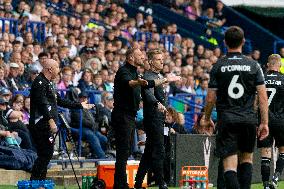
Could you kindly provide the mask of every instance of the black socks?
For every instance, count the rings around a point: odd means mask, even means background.
[[[262,157],[261,166],[261,171],[262,179],[263,183],[267,183],[269,181],[270,173],[270,166],[271,158]]]
[[[238,174],[240,186],[241,189],[250,189],[252,177],[252,165],[253,164],[245,162],[247,163],[243,163],[238,166]]]
[[[239,183],[238,182],[237,173],[234,171],[233,171],[229,170],[231,171],[227,171],[224,173],[224,177],[226,185],[226,189],[240,189]]]

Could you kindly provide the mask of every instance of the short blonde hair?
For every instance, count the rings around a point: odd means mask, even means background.
[[[148,60],[152,60],[155,55],[159,54],[163,54],[164,52],[160,49],[152,49],[154,50],[150,50],[147,52]]]
[[[274,65],[278,63],[282,64],[281,63],[281,56],[278,54],[271,54],[268,58],[268,63],[266,64]]]

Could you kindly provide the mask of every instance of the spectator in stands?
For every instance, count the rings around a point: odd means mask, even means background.
[[[17,132],[10,132],[8,129],[8,122],[4,114],[5,110],[6,111],[8,103],[9,102],[4,99],[0,97],[0,140],[3,136],[5,140],[8,137],[12,137],[12,138],[17,140],[17,144],[20,144],[21,140],[21,138],[19,137]],[[0,142],[1,144],[1,139]]]
[[[107,138],[98,131],[98,127],[96,122],[95,121],[94,117],[95,117],[90,110],[84,109],[83,108],[82,117],[82,139],[86,141],[90,146],[91,156],[91,158],[97,158],[101,159],[105,158],[105,153],[107,142]],[[80,112],[72,109],[71,114],[71,126],[74,128],[79,128],[80,122]],[[82,102],[88,101],[88,97],[87,93],[83,92],[82,91],[79,95],[79,101]]]
[[[205,51],[205,49],[203,45],[198,45],[197,48],[196,53],[194,57],[194,62],[197,62],[201,57],[202,59]]]
[[[87,90],[94,90],[95,88],[95,87],[93,83],[93,74],[90,69],[85,69],[82,75],[81,81],[80,79],[79,82],[78,87],[81,91],[82,92],[83,92]]]
[[[5,45],[6,47],[5,41],[1,40],[0,41],[0,58],[3,59],[4,59],[4,55],[5,57],[4,53],[5,55]]]
[[[192,20],[196,20],[197,18],[201,16],[202,10],[200,2],[200,0],[192,0],[190,5],[185,8],[185,13],[188,18]]]
[[[7,80],[9,88],[13,91],[21,90],[22,88],[22,87],[18,81],[19,71],[19,66],[20,68],[19,64],[15,63],[10,63],[9,66],[10,66],[10,70],[9,75]]]
[[[207,21],[206,23],[207,25],[208,26],[212,28],[218,28],[222,26],[223,24],[222,20],[217,19],[214,14],[214,9],[212,8],[208,8],[206,11],[205,17]]]
[[[136,24],[138,28],[143,25],[144,25],[144,18],[142,13],[137,13],[136,18]]]
[[[12,107],[7,110],[6,117],[8,120],[9,121],[8,128],[9,131],[16,131],[19,135],[22,140],[21,144],[19,145],[24,149],[29,149],[33,150],[35,149],[33,144],[32,141],[30,133],[27,127],[23,122],[23,115],[22,111],[24,102],[24,98],[23,95],[18,94],[14,96],[12,100]]]
[[[205,96],[207,95],[208,85],[208,79],[202,79],[201,82],[200,86],[197,88],[195,92],[196,92],[196,95],[200,95]]]
[[[184,84],[181,89],[183,91],[187,93],[194,94],[196,93],[194,89],[194,79],[193,75],[189,75],[189,77],[188,75],[186,79],[185,77],[186,80]]]
[[[101,95],[101,103],[98,104],[96,108],[96,114],[97,122],[99,123],[100,129],[103,134],[105,134],[108,132],[109,128],[108,126],[110,125],[111,121],[111,114],[113,107],[113,95],[109,92],[103,92]]]
[[[7,130],[8,128],[8,123],[9,123],[7,119],[6,118],[6,113],[8,105],[9,102],[5,99],[1,97],[0,98],[0,124],[2,129],[0,130]]]
[[[21,63],[21,52],[13,52],[10,57],[10,62],[13,62],[18,64]]]
[[[206,40],[210,43],[216,46],[218,45],[218,40],[217,42],[216,38],[212,37],[212,31],[210,29],[206,29],[205,34],[205,36],[201,36],[202,39]]]
[[[217,47],[213,50],[213,54],[218,58],[220,58],[222,54],[221,49],[218,47]]]
[[[258,62],[259,62],[260,56],[260,51],[257,49],[253,50],[253,52],[251,54],[252,59]]]
[[[68,48],[66,47],[61,47],[63,48],[59,48],[58,55],[60,62],[60,67],[62,68],[66,66],[70,65],[70,63],[71,63],[69,58],[68,55]]]
[[[31,32],[26,32],[24,35],[24,45],[32,44],[33,42],[33,37]]]
[[[40,73],[39,69],[41,69],[35,65],[31,65],[29,69],[29,72],[27,73],[27,77],[26,81],[29,86],[31,86],[32,83],[36,77]]]
[[[281,57],[281,64],[280,71],[283,75],[284,73],[284,47],[281,47],[279,51],[279,53]]]
[[[182,114],[175,111],[177,110],[173,109],[175,108],[169,107],[167,109],[166,120],[165,118],[166,127],[170,128],[169,129],[169,133],[172,134],[177,134],[177,133],[181,134],[185,134],[187,133],[184,128],[184,118],[181,117]]]
[[[35,4],[32,11],[29,15],[29,19],[32,21],[37,21],[37,22],[41,21],[41,13],[42,9],[40,4]]]
[[[220,0],[218,0],[216,4],[216,8],[215,10],[214,17],[218,19],[219,21],[220,26],[223,26],[226,22],[226,17],[224,13],[224,5],[222,1]]]
[[[73,72],[72,68],[68,66],[67,66],[63,68],[62,71],[62,77],[61,81],[57,84],[57,89],[61,89],[65,90],[69,88],[70,84],[72,87],[72,82]]]
[[[75,61],[76,60],[72,61],[71,66],[74,71],[73,79],[72,83],[73,81],[73,86],[78,86],[78,83],[81,78],[82,78],[83,72],[81,69],[81,62]]]
[[[204,117],[204,108],[203,110],[202,108],[201,113],[198,117],[197,120],[194,125],[192,130],[192,134],[203,134],[210,135],[210,136],[214,133],[215,129],[215,126],[213,121],[211,119],[210,126],[211,124],[210,129],[211,130],[209,130],[204,127],[205,126],[201,124],[201,119],[203,115]]]
[[[10,90],[6,88],[2,88],[0,91],[0,97],[1,97],[8,102],[9,102],[12,96],[12,94]]]
[[[22,109],[23,117],[23,123],[27,125],[28,123],[29,125],[30,111],[30,97],[28,96],[26,97],[25,97],[24,101],[24,105]]]
[[[113,90],[113,86],[109,81],[109,74],[108,69],[102,69],[100,73],[102,80],[102,85],[105,91],[112,92]]]
[[[85,68],[87,68],[91,70],[93,74],[97,74],[101,69],[102,66],[100,60],[97,58],[92,58],[88,60],[85,64]]]
[[[5,72],[4,74],[5,71],[3,66],[1,64],[0,69],[0,86],[1,88],[5,87],[3,88],[8,88],[8,86],[9,88],[8,83],[5,78]]]
[[[18,94],[14,96],[12,100],[12,105],[11,109],[8,110],[6,114],[7,118],[8,118],[9,122],[18,122],[18,121],[22,122],[23,118],[23,116],[22,111],[21,113],[23,107],[24,99],[23,95],[19,94]]]

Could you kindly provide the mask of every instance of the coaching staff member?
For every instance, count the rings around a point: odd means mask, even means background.
[[[142,184],[145,176],[150,167],[152,169],[155,176],[156,182],[159,186],[159,189],[167,189],[167,186],[164,181],[163,172],[163,166],[165,153],[164,142],[164,126],[166,107],[165,94],[162,85],[151,88],[142,89],[143,107],[144,117],[143,123],[147,137],[144,154],[143,154],[140,162],[139,167],[135,180],[135,189],[142,189]],[[148,52],[148,62],[150,66],[150,70],[144,74],[144,78],[150,80],[158,79],[162,78],[160,72],[163,68],[163,53],[160,49],[156,49]]]
[[[135,118],[139,105],[141,98],[141,86],[148,87],[152,87],[160,85],[166,82],[170,82],[179,79],[179,77],[169,74],[167,78],[164,79],[146,80],[139,78],[137,72],[137,66],[144,66],[144,54],[140,50],[136,48],[132,48],[127,51],[126,56],[126,64],[119,68],[116,74],[114,82],[114,108],[112,112],[112,127],[115,133],[116,147],[116,159],[114,181],[114,189],[129,189],[127,182],[126,169],[127,160],[130,154],[130,150],[131,140],[132,134],[135,127]]]
[[[57,127],[56,123],[58,118],[57,105],[67,108],[83,108],[83,107],[88,109],[92,107],[92,105],[84,103],[81,104],[69,101],[65,99],[61,99],[53,87],[52,80],[56,78],[59,73],[59,65],[57,61],[50,59],[46,59],[42,65],[43,69],[41,73],[37,76],[32,84],[30,93],[31,97],[31,102],[30,123],[30,129],[33,140],[36,146],[38,158],[36,160],[33,166],[31,176],[31,180],[43,180],[46,178],[47,168],[49,162],[52,157],[53,153],[53,134],[57,132]]]
[[[277,188],[279,178],[283,170],[284,166],[284,125],[283,121],[284,117],[284,102],[283,98],[284,94],[284,76],[279,72],[281,65],[281,56],[277,54],[273,54],[268,57],[267,69],[267,73],[265,73],[265,81],[267,89],[267,95],[269,96],[268,100],[269,108],[269,128],[270,132],[268,137],[262,141],[258,141],[258,147],[261,148],[261,153],[262,157],[261,164],[261,172],[264,189],[270,189],[269,179],[270,175],[271,148],[275,139],[275,143],[279,151],[279,155],[276,163],[276,167],[274,175],[271,183],[273,188]]]
[[[210,79],[208,92],[206,100],[205,115],[201,120],[209,129],[210,117],[215,101],[218,115],[218,130],[216,138],[216,142],[217,152],[223,160],[226,189],[250,189],[252,173],[252,157],[256,139],[257,116],[254,110],[254,103],[256,91],[259,99],[261,122],[258,129],[258,135],[261,141],[267,137],[269,132],[268,127],[268,103],[263,73],[258,63],[241,54],[243,45],[245,41],[244,37],[244,33],[242,29],[236,26],[231,26],[225,33],[225,43],[228,49],[228,54],[220,59],[213,67],[210,74]],[[238,178],[237,175],[237,166],[238,168]],[[238,152],[240,152],[238,157]]]

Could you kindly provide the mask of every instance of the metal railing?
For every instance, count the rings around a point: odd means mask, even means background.
[[[44,42],[45,38],[45,23],[42,22],[28,21],[26,25],[25,26],[25,31],[30,31],[32,34],[34,39],[41,43]],[[9,27],[9,33],[11,33],[15,35],[16,37],[21,36],[21,32],[19,31],[19,27],[21,24],[20,20],[10,18],[6,18],[0,17],[0,21],[2,26],[2,30],[1,31],[2,33],[6,32],[7,27]]]
[[[172,52],[172,51],[174,44],[175,36],[173,35],[159,34],[160,42],[162,42],[164,46],[167,50],[167,51]],[[145,50],[148,46],[148,44],[151,40],[152,42],[152,33],[150,32],[143,32],[137,31],[134,36],[134,38],[136,41],[143,40],[141,39],[145,38]]]
[[[284,47],[284,40],[277,40],[279,41],[275,41],[273,45],[273,53],[275,54],[279,54],[279,48],[282,48]],[[280,44],[280,47],[279,46]]]
[[[174,96],[168,98],[169,105],[175,109],[179,112],[183,113],[185,117],[185,128],[188,133],[191,133],[193,127],[199,114],[200,114],[202,109],[203,109],[205,102],[205,96],[203,95],[195,95],[187,93],[181,93]]]

